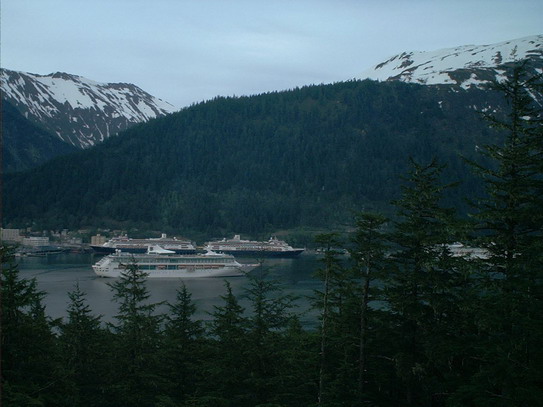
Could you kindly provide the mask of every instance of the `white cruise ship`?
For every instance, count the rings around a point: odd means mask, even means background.
[[[242,264],[236,261],[233,256],[209,252],[205,254],[183,255],[177,254],[172,251],[163,249],[157,246],[150,246],[147,253],[127,253],[119,251],[104,257],[92,266],[95,273],[102,277],[120,277],[122,272],[130,265],[135,263],[141,271],[147,274],[149,278],[177,278],[220,277],[241,276],[255,268],[258,264]]]

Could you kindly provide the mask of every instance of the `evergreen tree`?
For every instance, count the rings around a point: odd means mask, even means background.
[[[375,329],[374,322],[370,323],[370,316],[372,312],[370,302],[375,301],[379,298],[375,286],[375,280],[383,274],[385,251],[387,247],[386,236],[382,229],[387,221],[384,216],[370,213],[359,213],[356,218],[356,229],[352,238],[353,247],[349,250],[353,264],[354,270],[361,282],[359,303],[360,310],[359,331],[358,380],[358,397],[365,398],[365,385],[368,381],[367,372],[368,353],[367,346],[369,333]]]
[[[204,331],[201,321],[192,320],[196,311],[196,307],[192,300],[191,295],[184,283],[176,291],[176,302],[169,305],[169,312],[166,316],[166,323],[164,331],[164,341],[163,346],[164,350],[161,354],[162,366],[162,374],[167,385],[166,392],[178,403],[182,403],[192,395],[204,379],[201,363],[204,357],[203,350],[203,339]]]
[[[317,275],[324,283],[323,291],[316,291],[316,301],[315,306],[320,309],[320,329],[318,391],[317,398],[319,406],[327,406],[339,399],[351,397],[353,380],[352,379],[353,328],[356,324],[357,317],[352,314],[354,300],[352,280],[348,270],[343,267],[339,258],[341,245],[335,232],[316,236],[315,241],[323,249],[322,267],[317,270]]]
[[[0,249],[0,257],[2,269],[1,288],[1,307],[2,314],[1,345],[2,401],[3,405],[64,406],[70,405],[69,401],[63,396],[71,391],[63,367],[60,361],[57,342],[52,330],[52,322],[45,314],[45,308],[42,303],[44,292],[38,291],[36,279],[20,279],[18,267],[15,262],[13,248],[2,245]]]
[[[68,294],[70,299],[68,307],[68,321],[61,325],[61,333],[60,340],[63,359],[75,389],[71,402],[71,406],[100,406],[104,404],[104,394],[106,387],[107,370],[111,367],[108,362],[110,356],[108,350],[108,333],[102,328],[99,316],[93,316],[90,308],[86,301],[86,294],[80,290],[79,284],[76,284],[74,290]]]
[[[282,387],[284,383],[284,361],[280,356],[282,355],[281,348],[284,344],[282,337],[292,317],[291,312],[293,297],[286,295],[279,295],[280,287],[278,282],[267,278],[268,272],[261,262],[259,267],[246,277],[249,279],[249,285],[245,290],[245,295],[251,307],[251,312],[247,320],[247,345],[243,357],[247,361],[249,368],[248,376],[245,381],[252,399],[249,405],[258,405],[281,400]]]
[[[208,374],[210,388],[206,390],[207,395],[215,397],[219,400],[228,401],[231,405],[244,406],[249,405],[250,399],[245,382],[248,376],[248,367],[244,355],[247,344],[247,321],[244,315],[244,309],[239,303],[232,290],[231,284],[225,280],[226,294],[220,298],[224,301],[224,305],[214,307],[213,318],[210,324],[210,332],[214,339],[212,355],[209,359]]]
[[[476,203],[478,211],[475,216],[483,233],[479,243],[488,251],[488,258],[481,266],[481,297],[478,320],[481,337],[479,358],[482,362],[470,385],[464,387],[458,397],[459,403],[474,405],[498,405],[502,406],[537,405],[543,397],[543,353],[541,347],[543,340],[543,212],[543,115],[540,104],[537,99],[543,92],[541,76],[527,76],[525,64],[519,64],[512,69],[505,81],[494,84],[495,89],[502,93],[510,105],[506,116],[486,115],[486,119],[505,134],[504,145],[488,145],[483,148],[484,155],[493,160],[493,166],[488,168],[472,163],[485,183],[487,196]]]
[[[449,338],[458,334],[456,325],[463,317],[460,311],[462,306],[466,276],[453,257],[447,245],[458,240],[462,229],[454,215],[454,210],[442,207],[440,203],[444,190],[452,186],[439,184],[439,177],[443,168],[434,160],[425,166],[411,160],[411,166],[401,198],[394,203],[398,211],[391,238],[394,247],[390,257],[392,264],[385,276],[385,297],[391,320],[395,324],[396,338],[396,347],[393,353],[398,376],[404,385],[400,397],[406,405],[426,406],[443,404],[443,395],[448,394],[444,378],[447,362],[453,354]],[[436,347],[440,343],[442,348]]]
[[[147,303],[150,296],[145,284],[147,275],[139,269],[135,262],[127,265],[120,278],[110,285],[113,292],[113,298],[119,305],[119,310],[116,318],[118,322],[113,327],[115,333],[114,354],[114,368],[111,373],[111,389],[115,395],[112,404],[118,406],[146,406],[151,405],[162,382],[158,374],[159,370],[158,350],[161,346],[159,331],[159,327],[162,317],[154,314],[157,304]]]
[[[317,353],[319,337],[315,332],[303,328],[298,318],[291,318],[288,327],[281,339],[281,343],[276,356],[282,360],[277,385],[278,386],[276,400],[279,405],[287,407],[310,406],[316,404],[317,386],[318,380],[319,356]]]

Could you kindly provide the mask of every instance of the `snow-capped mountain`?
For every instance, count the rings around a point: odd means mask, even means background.
[[[395,56],[367,71],[361,74],[360,78],[368,78],[383,81],[391,81],[396,80],[427,85],[442,84],[453,84],[467,88],[473,86],[479,87],[494,79],[500,79],[507,65],[525,59],[530,59],[530,67],[539,73],[543,73],[543,34],[489,45],[468,45],[428,52],[405,52]]]
[[[47,75],[41,75],[1,69],[1,84],[2,96],[18,109],[26,118],[55,134],[62,140],[77,147],[84,148],[97,144],[110,136],[135,124],[174,112],[178,110],[168,103],[156,98],[134,85],[125,83],[100,83],[75,75],[59,72]]]

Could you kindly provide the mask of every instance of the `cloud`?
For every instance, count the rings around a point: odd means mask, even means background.
[[[159,0],[152,2],[141,0],[96,0],[75,4],[67,0],[2,0],[2,63],[6,68],[43,74],[62,70],[101,82],[132,82],[152,94],[179,107],[219,95],[242,95],[349,79],[368,68],[397,53],[415,50],[431,50],[467,44],[488,44],[540,33],[543,4],[540,0],[471,0],[442,1],[418,0],[407,2],[388,0],[273,0],[236,0],[228,2],[221,0]]]

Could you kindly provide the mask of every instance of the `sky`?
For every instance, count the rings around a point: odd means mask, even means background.
[[[152,0],[0,0],[0,64],[2,68],[44,75],[60,71],[82,76],[100,83],[131,82],[147,92],[180,108],[219,96],[242,96],[289,89],[313,84],[330,83],[358,78],[361,73],[403,51],[431,51],[463,45],[486,45],[543,33],[543,0]]]

